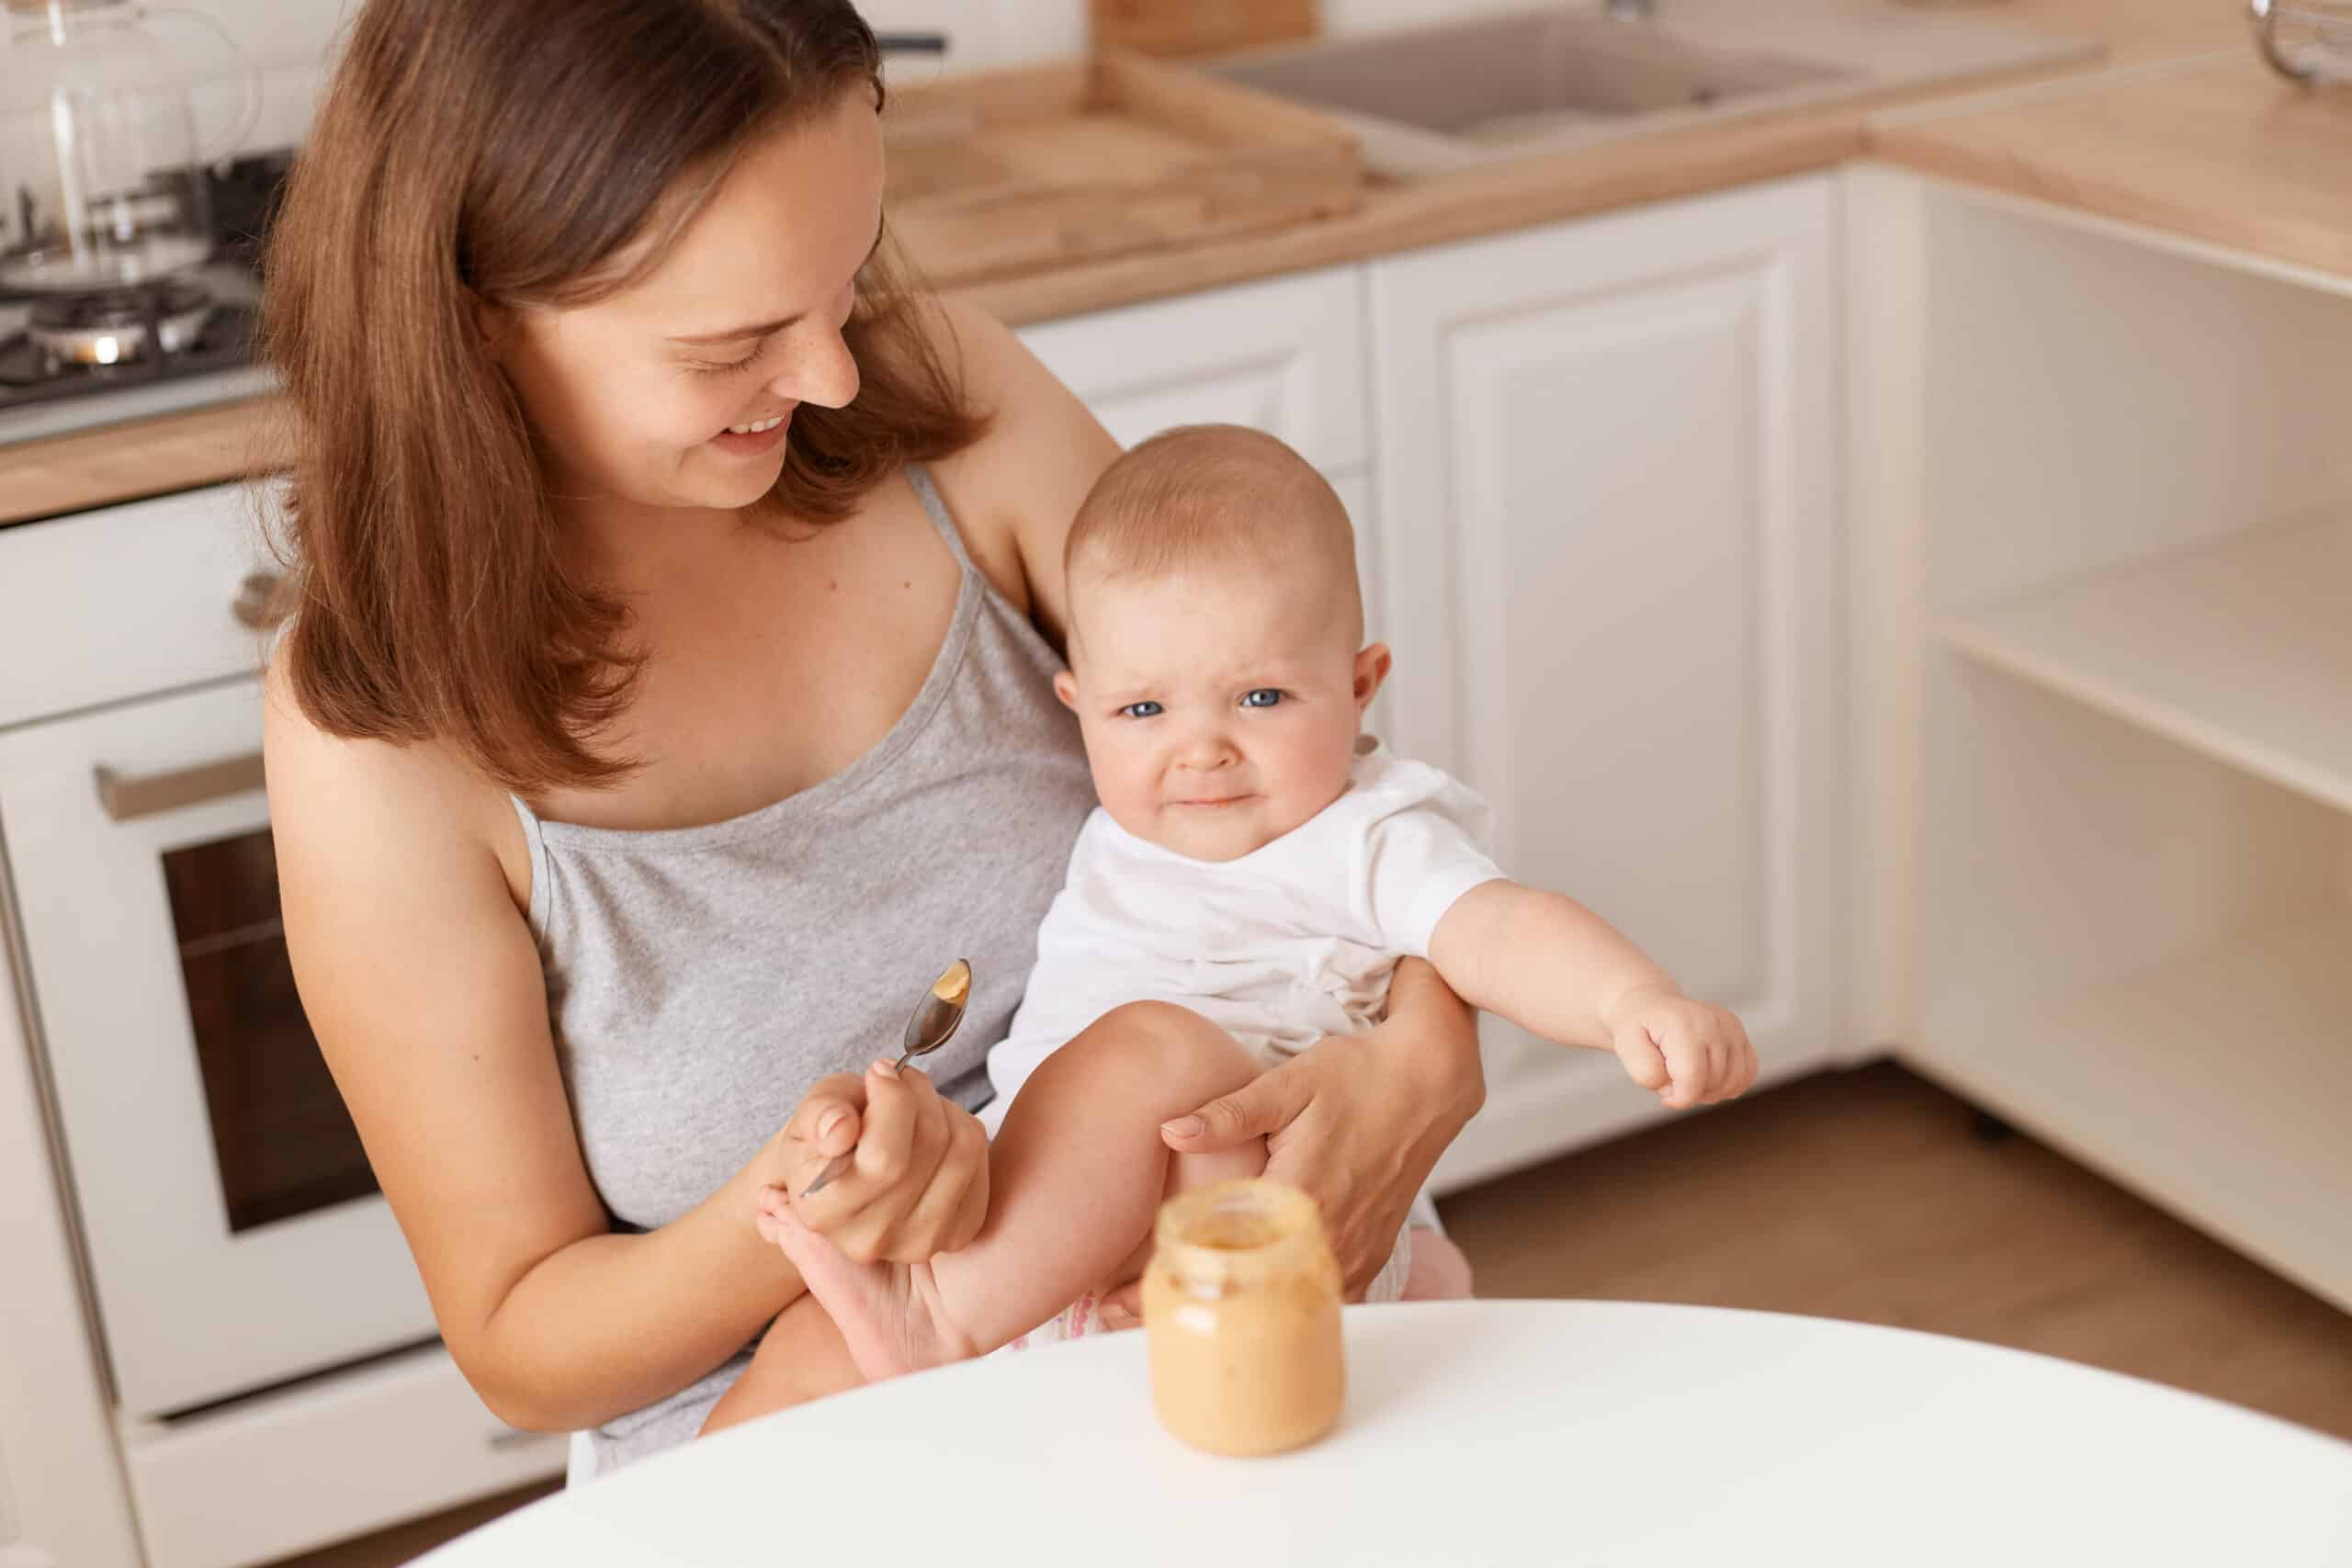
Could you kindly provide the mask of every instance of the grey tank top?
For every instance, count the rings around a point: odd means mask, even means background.
[[[1076,723],[1051,689],[1060,660],[973,564],[927,473],[911,466],[905,473],[961,572],[956,611],[934,663],[914,701],[880,743],[837,776],[732,820],[672,830],[612,830],[543,820],[517,799],[531,858],[530,926],[540,950],[553,1032],[587,1169],[607,1208],[624,1229],[652,1229],[679,1217],[726,1182],[779,1127],[814,1080],[895,1053],[906,1016],[938,969],[958,955],[973,964],[973,997],[958,1038],[926,1064],[944,1094],[974,1110],[989,1097],[984,1055],[1004,1034],[1035,959],[1035,931],[1063,881],[1070,847],[1094,799]],[[688,1439],[748,1358],[741,1355],[685,1390],[609,1424],[594,1435],[600,1471]]]

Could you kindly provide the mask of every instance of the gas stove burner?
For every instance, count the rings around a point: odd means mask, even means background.
[[[26,331],[30,344],[55,366],[107,367],[151,357],[157,340],[164,355],[180,353],[197,343],[215,306],[211,293],[200,285],[178,278],[140,288],[47,298],[34,303]]]
[[[34,341],[31,325],[11,332],[0,323],[0,423],[15,411],[63,400],[93,400],[94,408],[107,394],[155,384],[244,371],[253,365],[258,315],[254,306],[231,297],[187,311],[200,320],[192,336],[183,336],[180,314],[165,309],[159,317],[167,351],[161,355],[142,355],[108,363],[66,360]],[[126,336],[144,342],[145,322],[135,322]],[[42,332],[81,333],[87,327],[43,327]]]

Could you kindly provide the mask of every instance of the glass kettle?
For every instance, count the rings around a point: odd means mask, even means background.
[[[214,243],[204,164],[243,141],[259,114],[259,76],[233,39],[214,20],[196,11],[152,9],[138,0],[4,0],[12,38],[0,55],[0,289],[36,292],[84,292],[137,288],[206,260]],[[191,87],[207,75],[146,26],[164,17],[197,24],[228,46],[227,72],[242,77],[243,103],[237,123],[209,147],[198,141]]]

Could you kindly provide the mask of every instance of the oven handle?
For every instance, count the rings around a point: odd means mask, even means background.
[[[101,764],[94,770],[97,792],[107,817],[118,824],[189,807],[264,787],[264,755],[255,752],[173,772],[145,776],[128,776]]]

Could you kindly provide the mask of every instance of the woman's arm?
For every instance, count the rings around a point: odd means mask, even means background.
[[[936,302],[935,328],[948,363],[959,370],[971,400],[990,413],[990,428],[978,443],[935,466],[934,476],[977,562],[1012,603],[1024,608],[1046,638],[1058,649],[1067,649],[1067,608],[1062,570],[1064,543],[1081,502],[1121,448],[1080,400],[1002,323],[950,297]]]
[[[1271,1155],[1267,1175],[1298,1186],[1317,1198],[1351,1296],[1360,1297],[1387,1257],[1413,1201],[1442,1154],[1483,1104],[1485,1089],[1474,1013],[1419,959],[1401,961],[1390,987],[1388,1019],[1363,1036],[1329,1036],[1306,1052],[1162,1130],[1168,1145],[1182,1152],[1209,1152],[1265,1134]]]
[[[677,1391],[739,1351],[802,1287],[790,1265],[753,1230],[757,1190],[813,1156],[860,1148],[859,1170],[827,1192],[824,1228],[861,1253],[928,1252],[964,1233],[977,1137],[957,1142],[927,1083],[870,1087],[855,1077],[828,1081],[752,1163],[685,1216],[646,1235],[615,1235],[584,1169],[552,1044],[541,967],[497,847],[514,821],[505,799],[431,747],[336,740],[308,725],[274,671],[264,721],[268,784],[288,942],[306,1012],[417,1264],[449,1351],[492,1411],[519,1427],[562,1430],[597,1423]],[[836,1107],[847,1110],[819,1140],[814,1130]],[[927,1221],[940,1235],[908,1237]]]

